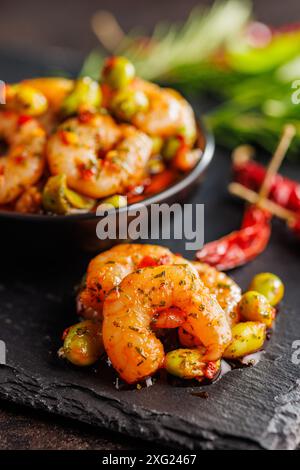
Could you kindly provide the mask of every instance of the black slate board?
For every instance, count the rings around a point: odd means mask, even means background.
[[[15,257],[13,247],[7,247],[1,255],[0,284],[0,340],[5,341],[7,348],[7,364],[0,366],[0,398],[46,410],[99,426],[177,447],[193,449],[233,448],[254,449],[294,449],[300,441],[300,365],[292,364],[293,342],[300,339],[300,315],[298,303],[299,269],[300,253],[299,246],[279,223],[275,223],[271,244],[263,255],[254,262],[234,272],[233,276],[245,288],[254,273],[267,270],[275,272],[282,277],[287,287],[286,297],[272,337],[262,360],[256,367],[234,370],[209,387],[186,388],[170,386],[160,381],[150,388],[139,390],[116,390],[113,384],[114,373],[103,364],[97,369],[78,370],[57,359],[56,352],[60,345],[59,336],[65,327],[76,321],[74,310],[74,287],[84,271],[88,261],[85,255],[68,256],[59,251],[52,259],[26,257],[27,246],[22,247],[22,233],[20,243],[24,253]],[[205,203],[206,241],[214,239],[237,227],[244,207],[227,196],[226,185],[230,177],[229,156],[219,149],[209,170],[207,179],[191,201]],[[10,71],[1,79],[12,80],[15,68],[22,76],[47,72],[47,68],[34,60],[19,62],[15,59]],[[300,167],[288,165],[283,169],[295,178],[300,177]],[[174,251],[184,253],[184,242],[165,243]],[[208,399],[192,396],[191,391],[208,391]],[[8,70],[0,59],[1,71]]]

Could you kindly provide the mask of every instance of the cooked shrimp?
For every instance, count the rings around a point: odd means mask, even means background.
[[[226,313],[229,324],[231,325],[238,322],[238,314],[236,308],[241,298],[241,288],[227,275],[208,265],[208,264],[197,262],[192,263],[196,269],[202,281],[209,290],[211,294],[214,294],[225,313]]]
[[[103,338],[106,351],[114,367],[126,382],[133,383],[153,374],[162,366],[164,359],[164,351],[163,346],[150,327],[152,319],[159,310],[178,306],[184,317],[183,328],[192,330],[194,335],[199,338],[206,349],[203,361],[211,361],[219,359],[231,340],[231,331],[224,312],[197,275],[196,271],[189,265],[172,265],[147,268],[139,270],[127,276],[105,299],[103,310]]]
[[[12,112],[6,111],[0,113],[0,139],[7,143],[8,147],[8,152],[0,157],[0,204],[4,205],[13,201],[18,197],[29,187],[37,182],[42,175],[45,165],[45,160],[44,151],[46,139],[45,132],[36,119],[24,117]]]
[[[209,290],[211,294],[215,297],[226,315],[228,323],[231,327],[238,323],[240,317],[237,306],[241,298],[241,289],[229,276],[204,263],[196,262],[192,262],[192,264],[196,269],[200,278],[204,284]],[[189,348],[198,347],[202,344],[199,339],[194,336],[192,331],[186,331],[180,324],[178,332],[179,340],[182,345]]]
[[[46,98],[48,102],[50,108],[55,112],[59,111],[62,103],[65,98],[70,92],[74,85],[74,81],[72,80],[60,77],[44,77],[40,78],[27,79],[21,82],[21,83],[29,86],[37,90],[43,94]]]
[[[122,244],[100,254],[93,259],[90,263],[88,269],[84,289],[79,293],[78,300],[78,313],[86,318],[101,317],[104,299],[108,292],[122,281],[124,277],[138,269],[143,267],[170,264],[178,264],[189,263],[182,258],[173,254],[170,250],[164,247],[153,245],[127,244]]]
[[[159,136],[165,138],[180,134],[185,136],[188,143],[192,146],[196,138],[196,124],[193,110],[187,101],[178,93],[174,90],[166,88],[162,88],[152,83],[139,79],[135,79],[132,85],[134,88],[144,92],[149,101],[149,108],[144,112],[138,112],[132,119],[132,124],[146,133],[153,136]]]
[[[48,162],[52,175],[66,174],[68,186],[86,196],[97,199],[124,192],[128,186],[139,183],[144,175],[147,162],[151,155],[152,144],[151,139],[131,126],[118,126],[111,117],[107,115],[96,114],[91,116],[87,122],[80,117],[72,118],[64,122],[55,134],[50,137],[47,148]],[[103,158],[99,158],[100,153]]]

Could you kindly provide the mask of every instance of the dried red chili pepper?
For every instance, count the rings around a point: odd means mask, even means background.
[[[264,251],[269,241],[271,233],[271,228],[270,223],[271,215],[266,211],[253,204],[246,209],[240,230],[231,233],[218,240],[208,243],[198,252],[196,256],[200,261],[205,262],[221,270],[225,271],[242,265],[252,260]]]
[[[295,235],[300,238],[300,215],[299,218],[294,221],[289,223],[289,226]]]
[[[280,174],[276,174],[272,180],[269,194],[269,198],[281,206],[295,212],[300,212],[300,183],[297,182],[282,176]],[[236,162],[233,167],[234,175],[234,180],[246,187],[255,191],[258,192],[263,182],[266,175],[266,171],[265,167],[251,160],[246,162]]]

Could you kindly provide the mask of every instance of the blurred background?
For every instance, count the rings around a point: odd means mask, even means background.
[[[47,47],[58,48],[66,48],[84,55],[97,44],[97,40],[91,29],[90,22],[93,13],[100,9],[109,10],[115,14],[125,30],[137,27],[143,27],[147,32],[151,31],[157,22],[162,20],[175,21],[181,21],[185,19],[193,7],[200,4],[211,5],[213,1],[205,0],[105,0],[54,0],[50,1],[28,0],[22,2],[15,0],[1,0],[0,27],[0,43],[2,47],[7,44],[38,49]],[[253,0],[255,16],[261,20],[276,25],[295,21],[299,8],[299,0]]]

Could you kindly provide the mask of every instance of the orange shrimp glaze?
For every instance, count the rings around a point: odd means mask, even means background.
[[[201,341],[205,348],[204,361],[214,361],[219,359],[231,340],[231,330],[224,312],[215,298],[203,284],[194,268],[189,265],[183,264],[143,268],[129,275],[105,298],[103,310],[103,338],[106,351],[114,367],[125,381],[129,383],[134,383],[154,374],[163,364],[165,355],[162,343],[151,329],[151,323],[157,312],[176,306],[182,313],[183,328]]]

